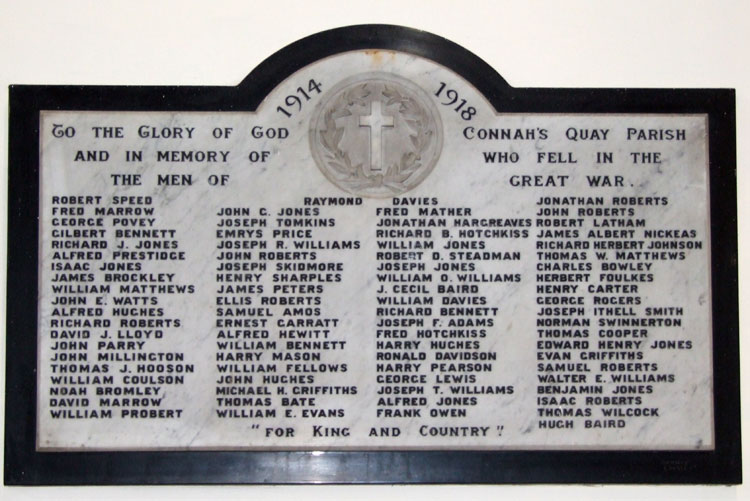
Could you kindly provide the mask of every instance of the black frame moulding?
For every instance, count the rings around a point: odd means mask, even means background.
[[[733,89],[590,89],[512,88],[493,68],[470,52],[441,37],[408,28],[383,25],[363,25],[330,30],[297,41],[265,60],[236,87],[180,86],[73,86],[15,85],[10,87],[7,329],[5,459],[5,483],[33,485],[104,484],[321,483],[707,483],[732,484],[741,482],[736,193],[735,94]],[[499,112],[707,114],[709,126],[710,202],[715,450],[707,451],[438,451],[333,451],[320,454],[300,451],[41,452],[35,451],[36,409],[39,171],[39,132],[40,110],[159,111],[253,111],[272,89],[298,69],[330,55],[360,49],[385,49],[414,54],[434,61],[458,73],[477,88]]]

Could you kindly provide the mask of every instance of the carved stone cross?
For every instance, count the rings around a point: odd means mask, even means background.
[[[371,110],[370,115],[361,115],[359,118],[359,127],[370,127],[370,172],[383,172],[383,151],[384,143],[382,134],[384,127],[394,127],[394,120],[392,115],[383,115],[382,104],[380,101],[376,100],[371,103]]]

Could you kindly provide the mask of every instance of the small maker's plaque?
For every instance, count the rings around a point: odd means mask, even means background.
[[[243,461],[274,463],[271,476],[249,472],[230,481],[342,481],[340,474],[303,466],[311,452],[337,465],[366,456],[381,466],[361,465],[343,481],[457,481],[464,465],[443,474],[424,468],[417,476],[381,472],[387,454],[397,465],[436,450],[448,458],[471,451],[506,463],[514,451],[529,457],[574,451],[593,465],[608,451],[627,452],[619,464],[660,453],[660,470],[634,474],[629,480],[730,481],[737,479],[736,366],[736,253],[733,229],[733,153],[732,91],[695,91],[693,98],[661,91],[516,91],[447,41],[442,55],[388,44],[386,35],[424,40],[427,34],[371,26],[342,31],[354,41],[332,48],[337,31],[312,38],[320,57],[300,56],[294,46],[267,62],[238,89],[96,89],[102,100],[66,87],[60,98],[46,88],[19,88],[10,103],[29,115],[37,128],[21,129],[11,165],[11,184],[21,182],[15,170],[36,168],[36,201],[23,200],[23,209],[33,212],[33,266],[18,267],[35,300],[23,352],[8,354],[36,371],[16,376],[34,384],[21,399],[36,419],[23,425],[28,456],[42,463],[99,451],[126,470],[124,452],[179,453],[179,461],[194,462],[197,451],[230,451]],[[490,472],[470,481],[551,480],[550,470],[530,468],[519,477]],[[128,481],[116,468],[105,476],[67,477],[87,482]],[[227,481],[222,471],[174,481]],[[598,475],[590,465],[587,480],[618,479],[616,471]],[[721,473],[696,472],[705,465],[724,463]],[[19,103],[24,92],[41,95],[33,105]],[[359,38],[381,34],[383,42],[364,46]],[[279,467],[279,454],[298,465]],[[15,287],[11,254],[10,303]],[[33,154],[23,158],[22,146],[30,144]],[[151,481],[171,481],[151,471]]]

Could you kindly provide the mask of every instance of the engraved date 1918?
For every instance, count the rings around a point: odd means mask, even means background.
[[[457,91],[453,89],[447,88],[447,84],[444,82],[440,82],[441,85],[434,95],[437,97],[447,99],[444,101],[440,100],[440,104],[452,107],[457,104],[453,110],[460,115],[463,120],[468,121],[472,119],[476,115],[477,111],[473,106],[467,106],[467,100],[460,97]]]

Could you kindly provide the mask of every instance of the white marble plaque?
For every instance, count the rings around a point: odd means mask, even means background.
[[[273,90],[255,112],[149,112],[43,111],[40,123],[40,267],[37,449],[42,450],[258,449],[276,450],[549,449],[689,450],[714,448],[707,117],[687,114],[510,114],[494,109],[470,83],[435,62],[395,51],[360,51],[331,56],[299,70]]]

